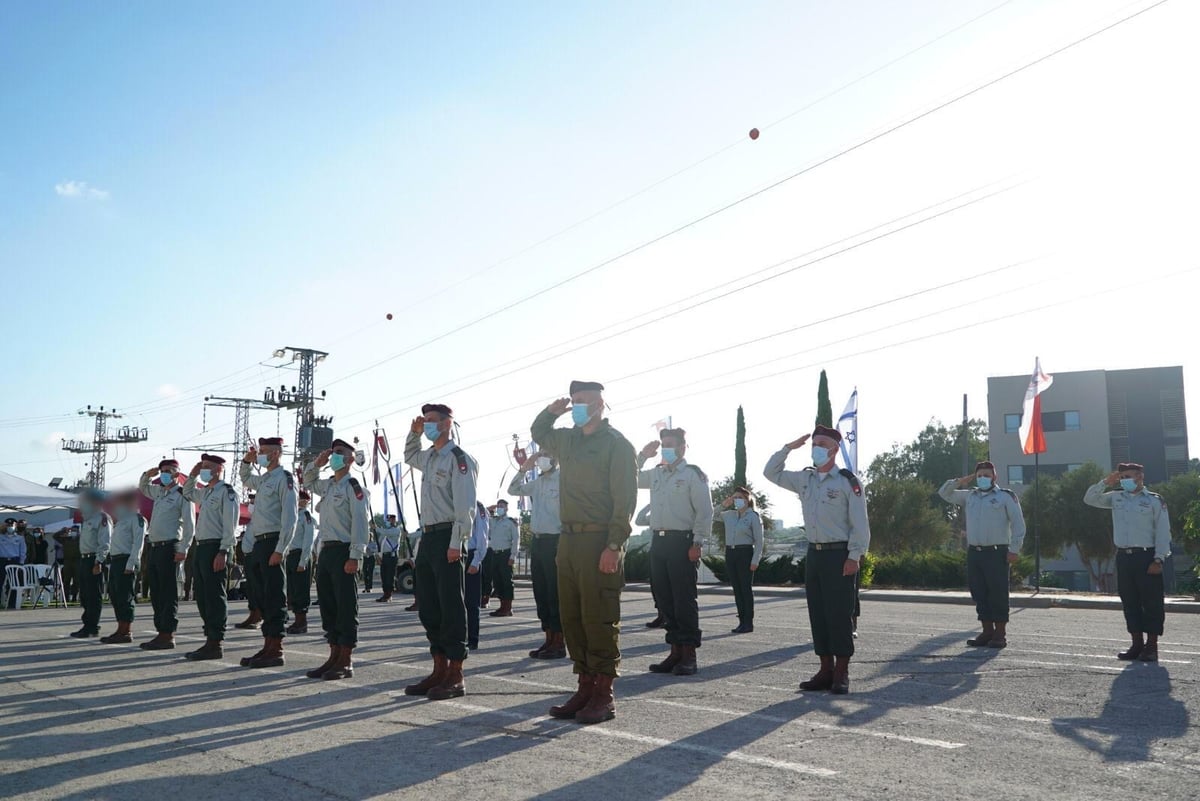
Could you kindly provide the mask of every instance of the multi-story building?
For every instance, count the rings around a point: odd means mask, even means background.
[[[1188,470],[1189,461],[1182,367],[1177,366],[1107,371],[1102,370],[1054,373],[1052,386],[1041,395],[1043,426],[1048,450],[1039,456],[1039,469],[1043,475],[1059,475],[1091,461],[1110,471],[1120,462],[1133,461],[1144,464],[1147,484],[1159,483]],[[1035,459],[1022,453],[1018,434],[1029,374],[1015,376],[993,377],[988,380],[989,451],[1000,481],[1020,492],[1033,482]],[[1057,559],[1043,561],[1043,570],[1058,574],[1070,589],[1114,589],[1109,564],[1099,586],[1093,586],[1078,555],[1071,547]]]

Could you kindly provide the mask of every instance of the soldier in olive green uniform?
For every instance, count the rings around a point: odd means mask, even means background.
[[[1132,639],[1131,648],[1116,655],[1124,661],[1158,662],[1157,643],[1164,630],[1165,616],[1163,566],[1170,553],[1171,533],[1167,506],[1161,496],[1146,489],[1144,485],[1144,468],[1140,463],[1120,463],[1117,470],[1087,490],[1083,501],[1089,505],[1112,510],[1114,544],[1117,551],[1117,583],[1127,627]]]
[[[105,494],[98,489],[87,489],[82,495],[79,507],[82,519],[80,530],[79,545],[81,554],[79,582],[79,598],[82,609],[82,628],[69,636],[77,638],[98,637],[102,603],[101,586],[102,566],[109,553],[112,531],[111,518],[100,508]]]
[[[666,639],[672,650],[665,660],[650,666],[651,672],[688,676],[697,673],[696,650],[701,644],[697,590],[698,566],[703,544],[711,538],[714,511],[707,477],[698,467],[685,462],[686,434],[684,430],[667,428],[660,431],[660,440],[649,443],[638,456],[638,487],[650,490],[651,564],[651,585],[657,608],[663,617]],[[661,441],[662,463],[649,469],[641,469],[658,450]]]
[[[619,668],[620,595],[624,585],[623,555],[637,501],[637,472],[635,448],[604,419],[603,385],[595,382],[572,381],[569,398],[558,399],[538,415],[532,426],[532,439],[556,455],[560,466],[560,506],[562,527],[557,558],[560,616],[566,643],[578,678],[578,690],[565,704],[549,709],[552,716],[588,724],[601,722],[615,717],[613,683]],[[574,428],[557,430],[553,423],[570,407]]]
[[[195,550],[193,572],[195,599],[203,624],[206,641],[202,647],[185,655],[190,660],[209,660],[223,658],[222,642],[226,633],[228,613],[226,580],[227,576],[227,561],[235,543],[236,530],[240,514],[240,504],[234,489],[222,480],[225,458],[205,453],[193,468],[183,488],[184,498],[199,506],[199,514],[195,527]]]
[[[452,410],[443,404],[425,404],[421,416],[414,419],[405,446],[405,463],[422,473],[421,506],[422,539],[415,566],[415,589],[419,605],[419,615],[429,641],[434,663],[433,672],[422,681],[404,688],[407,695],[423,695],[434,701],[463,696],[465,692],[463,665],[468,653],[468,621],[465,603],[464,546],[471,537],[476,511],[477,463],[451,440]],[[433,444],[427,449],[420,448],[422,435]]]
[[[836,429],[818,425],[813,433],[812,466],[799,471],[789,471],[784,468],[789,452],[804,446],[810,438],[808,434],[786,445],[768,461],[763,475],[772,483],[797,493],[801,500],[808,546],[805,562],[805,590],[815,652],[820,659],[820,670],[811,679],[800,684],[800,690],[830,690],[835,694],[849,693],[849,662],[854,653],[853,626],[855,579],[863,555],[869,547],[870,536],[865,499],[858,478],[848,470],[835,470],[836,458],[842,436]]]
[[[147,575],[157,635],[153,639],[139,644],[144,650],[166,650],[175,648],[174,635],[178,626],[178,564],[184,561],[194,530],[193,505],[185,499],[176,478],[180,464],[175,459],[165,459],[140,477],[140,493],[154,501],[148,528],[148,542]]]

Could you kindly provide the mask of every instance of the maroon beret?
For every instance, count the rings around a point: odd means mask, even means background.
[[[570,384],[569,390],[569,394],[574,396],[577,392],[592,391],[604,391],[604,387],[600,382],[573,380]]]
[[[1125,462],[1118,464],[1117,469],[1119,472],[1124,471],[1131,471],[1144,472],[1144,468],[1142,464],[1131,462]]]
[[[431,403],[426,403],[421,408],[422,414],[437,413],[447,417],[452,417],[453,415],[452,410],[447,406],[443,404]]]
[[[995,471],[995,465],[990,461],[981,461],[976,464],[975,469],[976,472],[983,469],[989,469]]]
[[[355,449],[353,445],[349,443],[342,439],[335,439],[331,444],[331,449],[333,448],[342,447],[349,450],[354,451]]]
[[[201,462],[208,462],[220,465],[224,465],[226,462],[225,458],[218,455],[204,453],[201,457]]]
[[[686,442],[686,433],[684,429],[680,428],[670,429],[672,428],[664,428],[659,433],[660,440],[664,437],[674,437],[678,439],[682,442]]]
[[[258,442],[259,446],[277,446],[282,447],[283,443],[283,437],[270,437],[268,438],[259,438]]]
[[[162,470],[173,468],[178,469],[180,465],[178,461],[174,459],[165,459],[159,462],[159,469]]]
[[[812,435],[813,437],[824,436],[832,439],[840,443],[843,438],[841,432],[836,429],[821,425],[817,425],[814,430]]]
[[[312,498],[308,490],[300,489],[298,495],[298,500],[309,500]]]

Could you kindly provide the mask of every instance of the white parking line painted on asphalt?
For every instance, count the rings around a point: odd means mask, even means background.
[[[723,761],[731,761],[805,775],[827,778],[837,776],[837,771],[808,765],[749,754],[736,750],[726,752],[719,749],[683,741],[675,741],[602,726],[580,726],[577,731],[587,734],[625,740],[643,745],[680,750],[701,755]],[[544,717],[530,718],[522,714],[454,701],[441,702],[443,706],[450,706],[477,714],[491,714],[528,724],[533,724],[552,719]]]

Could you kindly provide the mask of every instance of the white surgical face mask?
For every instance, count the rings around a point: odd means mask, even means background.
[[[548,457],[538,457],[536,461],[536,466],[539,471],[547,471],[551,469],[553,465],[552,459]]]
[[[256,460],[259,467],[267,467],[269,463],[269,457],[265,454],[261,453],[257,455]]]
[[[505,517],[507,514],[507,507],[497,507],[495,510],[495,515],[498,517]]]
[[[735,498],[733,502],[734,508],[740,511],[745,508],[746,504],[746,500],[742,498]]]

